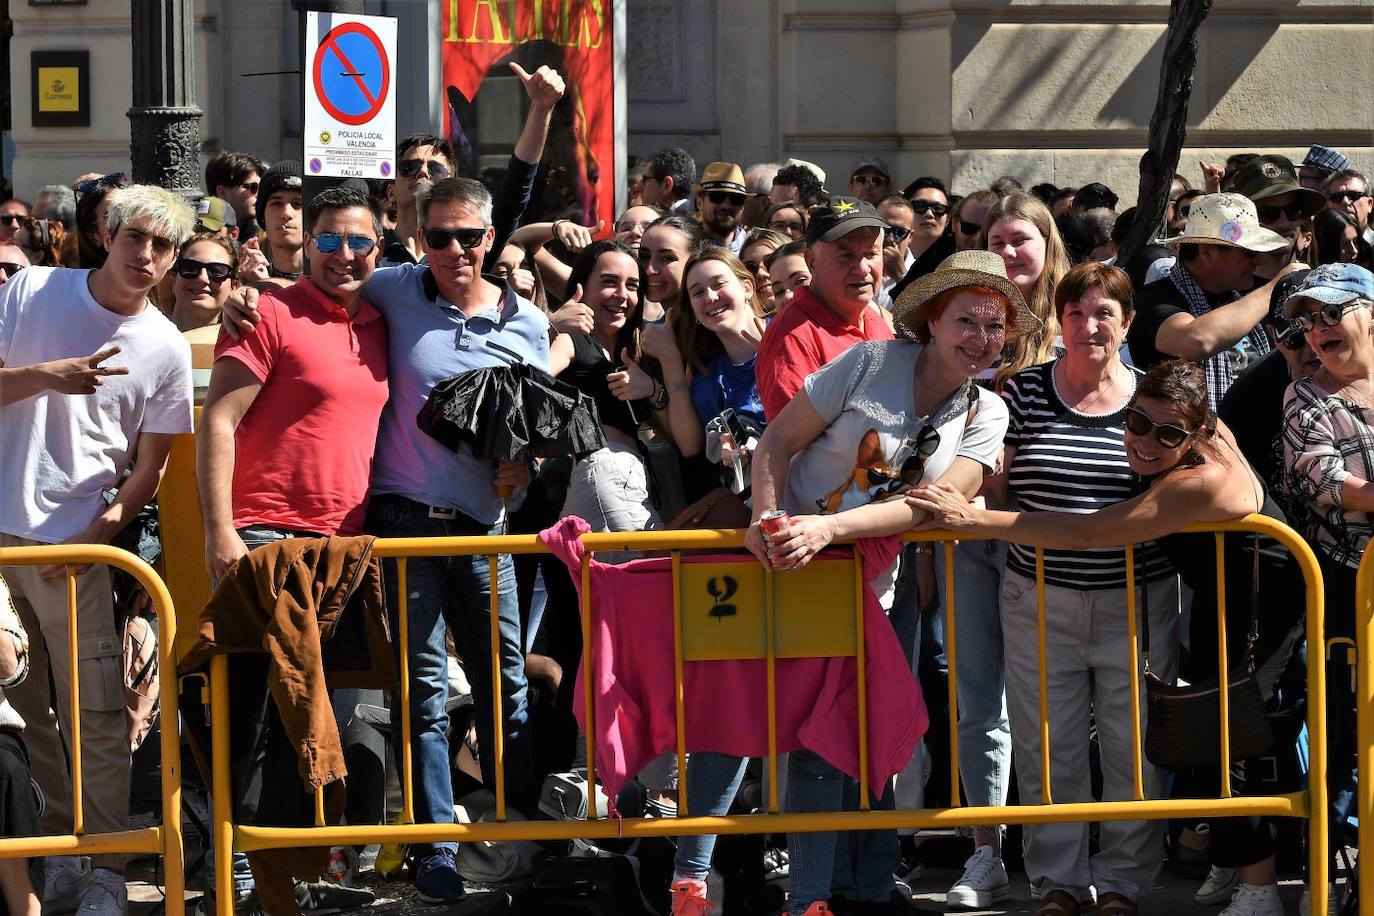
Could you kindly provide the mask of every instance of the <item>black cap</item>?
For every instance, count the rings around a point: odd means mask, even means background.
[[[1281,155],[1262,155],[1247,162],[1234,174],[1233,189],[1257,204],[1264,200],[1290,193],[1297,193],[1304,212],[1304,217],[1312,216],[1326,205],[1325,196],[1317,191],[1302,187],[1291,160]]]
[[[1074,196],[1074,209],[1086,211],[1090,209],[1105,208],[1114,210],[1119,200],[1118,196],[1104,184],[1095,182],[1083,186],[1077,190]]]
[[[1272,291],[1268,320],[1276,339],[1281,339],[1296,327],[1292,321],[1284,316],[1284,303],[1299,288],[1311,269],[1300,269],[1287,274],[1276,283]]]
[[[809,218],[805,239],[808,246],[818,241],[833,242],[857,229],[868,227],[886,229],[888,224],[878,216],[872,204],[849,196],[831,196],[817,206]]]
[[[283,160],[274,164],[262,175],[256,200],[255,215],[259,227],[265,228],[265,209],[268,200],[273,193],[280,191],[301,191],[303,170],[301,162],[294,160]]]

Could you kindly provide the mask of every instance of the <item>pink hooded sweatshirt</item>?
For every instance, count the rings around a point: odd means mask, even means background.
[[[677,750],[673,675],[674,647],[671,559],[664,557],[611,565],[591,560],[591,662],[594,670],[596,771],[611,798],[658,754]],[[776,659],[777,749],[781,753],[805,748],[814,751],[844,773],[859,778],[857,662],[853,657]],[[876,596],[866,587],[864,616],[869,745],[869,783],[875,792],[907,763],[929,723],[921,692]],[[686,749],[750,757],[767,757],[766,661],[684,661]],[[578,537],[591,529],[581,518],[568,517],[539,535],[543,541],[568,567],[580,593],[583,549]],[[856,543],[868,582],[892,565],[902,545],[897,538],[863,540]],[[578,673],[573,708],[585,732],[584,674]],[[738,555],[683,557],[682,563],[706,563],[740,559]]]

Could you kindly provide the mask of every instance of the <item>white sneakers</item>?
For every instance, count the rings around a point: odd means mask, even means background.
[[[1200,905],[1210,906],[1225,903],[1232,899],[1238,879],[1238,870],[1233,868],[1225,868],[1213,865],[1210,869],[1208,876],[1194,896],[1195,902]]]
[[[1219,916],[1285,916],[1285,912],[1280,898],[1277,885],[1253,885],[1240,882],[1229,906]]]
[[[980,846],[966,862],[963,875],[948,891],[946,897],[947,907],[965,909],[988,908],[996,901],[1006,898],[1009,893],[1009,879],[1002,859],[995,855],[991,846]]]
[[[88,878],[77,909],[78,916],[127,916],[128,907],[127,890],[124,875],[104,868],[93,868]]]
[[[58,916],[75,913],[79,916],[127,916],[127,889],[123,875],[104,868],[92,868],[88,858],[74,856],[51,856],[46,858],[42,916]]]

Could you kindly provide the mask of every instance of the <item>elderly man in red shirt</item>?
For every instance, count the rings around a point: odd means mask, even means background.
[[[893,339],[892,330],[881,310],[874,304],[882,282],[882,232],[886,225],[871,204],[852,197],[837,196],[827,199],[815,210],[807,227],[805,260],[812,276],[810,286],[798,289],[792,302],[764,333],[756,360],[756,380],[767,419],[772,420],[801,387],[806,377],[859,341]]]

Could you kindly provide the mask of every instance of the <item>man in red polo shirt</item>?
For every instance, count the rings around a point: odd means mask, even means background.
[[[287,288],[265,292],[257,302],[261,319],[256,332],[237,340],[221,335],[198,435],[198,481],[204,518],[207,568],[216,579],[252,547],[297,535],[362,534],[379,420],[387,397],[387,328],[379,313],[361,297],[361,289],[375,268],[382,227],[363,192],[338,186],[313,197],[306,214],[305,252],[310,275]]]
[[[892,329],[874,301],[882,284],[882,232],[886,225],[870,203],[846,196],[833,196],[816,208],[807,227],[805,260],[812,274],[810,286],[797,289],[792,303],[769,327],[762,338],[756,361],[756,380],[767,419],[772,420],[799,390],[807,376],[859,341],[893,339]]]

